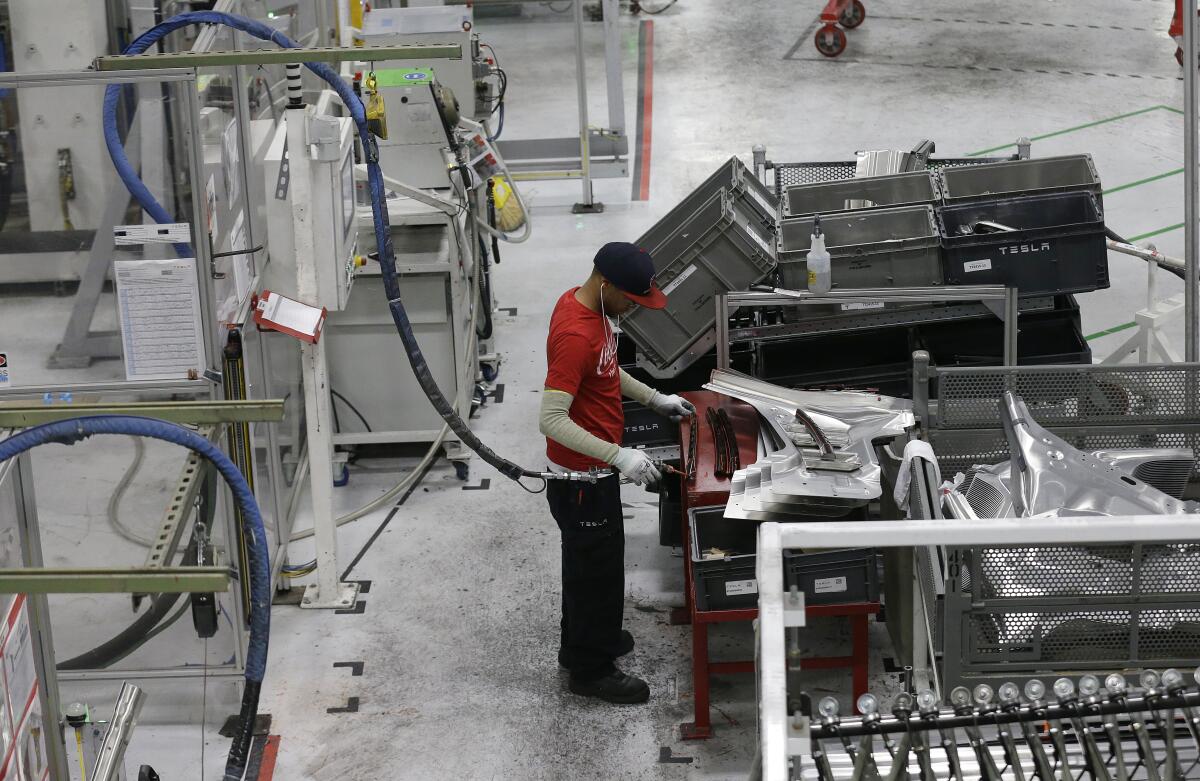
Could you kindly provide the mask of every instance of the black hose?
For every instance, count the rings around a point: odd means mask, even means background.
[[[361,421],[367,432],[372,432],[373,430],[366,418],[347,398],[335,389],[331,388],[331,396],[335,399],[341,400],[350,411]],[[336,403],[331,405],[336,417]]]
[[[1171,265],[1156,261],[1152,261],[1160,268],[1172,274],[1182,280],[1186,280],[1186,275],[1184,270]],[[1116,242],[1133,246],[1132,242],[1122,237],[1106,225],[1105,230],[1106,237]]]
[[[170,614],[173,608],[184,595],[179,593],[163,593],[154,596],[149,609],[124,630],[101,645],[56,665],[59,671],[74,671],[106,668],[126,657],[150,639],[149,633]],[[195,565],[197,560],[197,540],[194,534],[185,551],[182,562],[184,566]]]
[[[480,235],[479,240],[481,270],[480,268],[479,281],[480,303],[484,317],[483,321],[477,325],[476,330],[479,340],[489,340],[493,334],[493,325],[491,307],[492,298],[491,293],[489,253],[484,239]]]
[[[487,191],[487,210],[488,224],[494,231],[498,230],[494,189],[495,184],[494,179],[489,179]],[[492,256],[496,265],[501,263],[498,234],[494,232],[491,234]]]

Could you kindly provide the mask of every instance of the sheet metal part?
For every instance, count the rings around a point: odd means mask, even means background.
[[[850,391],[832,392],[795,391],[738,374],[716,370],[706,388],[749,402],[760,414],[775,449],[733,475],[726,517],[763,521],[789,515],[838,517],[881,496],[881,472],[874,450],[873,440],[901,435],[915,424],[910,402],[870,393]],[[832,460],[818,447],[819,439],[834,448]],[[809,423],[795,423],[798,410],[808,418]],[[815,438],[810,425],[818,431]]]
[[[1158,514],[1177,514],[1197,512],[1195,503],[1184,503],[1134,478],[1112,464],[1079,451],[1038,424],[1026,403],[1010,391],[1005,391],[1001,411],[1001,420],[1013,455],[1012,466],[1015,472],[1012,480],[1014,509],[1021,515],[1061,514],[1064,509],[1076,513],[1115,515]]]

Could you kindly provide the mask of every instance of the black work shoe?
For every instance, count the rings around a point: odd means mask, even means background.
[[[587,697],[593,697],[617,704],[636,704],[648,702],[650,691],[646,681],[626,674],[618,670],[607,676],[590,682],[580,682],[573,679],[569,680],[569,689],[572,693]]]
[[[621,630],[619,649],[617,655],[618,657],[626,655],[634,649],[635,643],[633,636],[628,630]],[[558,662],[561,667],[566,668],[565,657],[565,653],[562,648],[558,653]]]

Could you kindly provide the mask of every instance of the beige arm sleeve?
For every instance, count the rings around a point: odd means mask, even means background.
[[[648,405],[650,401],[657,393],[654,389],[627,374],[623,369],[620,369],[620,387],[622,395],[644,405]]]
[[[574,451],[603,461],[610,464],[614,461],[620,449],[617,444],[607,442],[591,434],[570,419],[568,412],[573,401],[573,395],[545,387],[542,398],[539,419],[539,430],[545,436]]]

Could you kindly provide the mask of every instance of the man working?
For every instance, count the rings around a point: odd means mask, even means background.
[[[654,270],[650,256],[630,243],[608,243],[595,255],[593,272],[584,284],[561,295],[552,315],[547,343],[548,371],[541,404],[540,431],[546,436],[549,461],[568,471],[585,471],[595,467],[615,472],[594,482],[562,480],[550,481],[546,490],[549,507],[562,533],[562,611],[559,662],[570,671],[569,691],[615,703],[643,703],[650,697],[647,682],[619,671],[613,661],[633,649],[633,637],[622,628],[624,585],[624,534],[618,472],[634,483],[653,488],[662,477],[653,462],[641,451],[620,447],[623,431],[622,395],[677,421],[695,412],[692,404],[676,395],[663,395],[627,375],[617,364],[615,334],[608,317],[619,317],[638,305],[659,309],[666,306],[666,297],[652,282]]]

